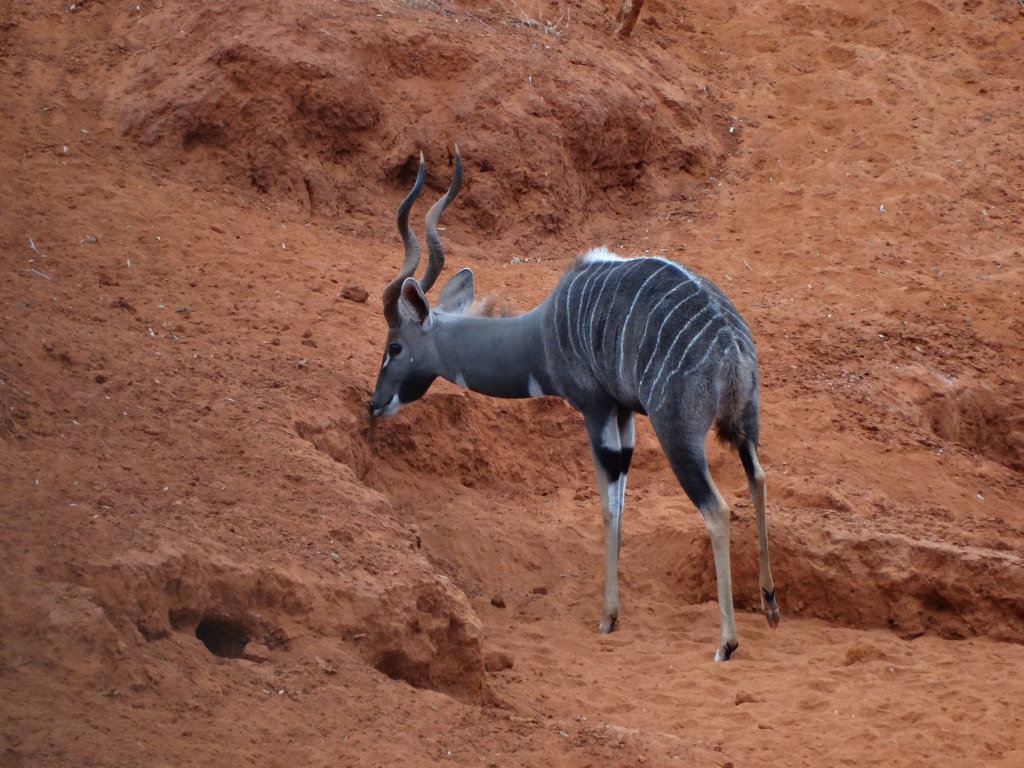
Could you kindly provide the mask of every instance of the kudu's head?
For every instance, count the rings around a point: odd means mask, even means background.
[[[441,361],[436,339],[435,324],[439,315],[461,313],[473,300],[473,275],[469,269],[463,269],[451,278],[441,291],[437,307],[432,310],[425,296],[438,277],[444,265],[444,253],[437,231],[438,222],[444,210],[459,191],[462,175],[460,154],[456,145],[453,176],[447,193],[430,208],[425,221],[428,263],[422,278],[418,282],[413,276],[420,261],[420,246],[408,223],[409,211],[422,190],[425,178],[425,162],[421,152],[418,174],[412,189],[397,209],[397,224],[405,249],[404,263],[397,277],[387,285],[382,294],[384,314],[388,324],[388,332],[382,363],[369,407],[370,414],[375,417],[393,415],[404,405],[422,397],[436,377],[442,374]]]

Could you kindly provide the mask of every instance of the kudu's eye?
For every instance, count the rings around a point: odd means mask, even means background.
[[[388,353],[391,357],[395,357],[401,354],[403,347],[400,342],[393,342],[388,345]]]

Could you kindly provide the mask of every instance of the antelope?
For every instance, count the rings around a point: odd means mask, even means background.
[[[618,570],[626,479],[635,446],[634,414],[647,415],[679,484],[704,518],[713,550],[722,633],[714,661],[727,661],[737,647],[730,565],[730,510],[712,480],[705,455],[705,437],[714,425],[719,438],[736,449],[745,472],[756,513],[759,546],[759,581],[762,612],[773,629],[779,624],[779,610],[769,564],[765,477],[757,456],[759,432],[759,368],[751,332],[734,305],[710,281],[669,260],[653,257],[621,258],[601,246],[579,256],[542,303],[524,314],[510,317],[482,317],[467,311],[474,299],[473,272],[460,269],[443,287],[433,308],[426,297],[443,268],[445,255],[437,230],[439,218],[462,186],[462,160],[456,145],[452,178],[447,193],[430,208],[424,220],[429,262],[420,281],[413,277],[420,260],[420,244],[408,225],[409,212],[424,186],[425,162],[422,152],[415,184],[397,209],[397,226],[405,247],[403,267],[381,294],[388,327],[385,350],[369,409],[372,418],[389,416],[424,395],[437,376],[478,393],[501,398],[560,396],[583,416],[593,458],[604,523],[604,589],[600,633],[613,632],[619,615]]]

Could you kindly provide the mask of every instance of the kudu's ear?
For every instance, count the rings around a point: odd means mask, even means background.
[[[426,324],[430,319],[430,309],[429,304],[418,282],[412,278],[407,278],[402,285],[399,304],[400,314],[422,325]]]
[[[474,277],[471,269],[465,268],[455,274],[444,286],[439,296],[438,303],[438,309],[454,314],[459,314],[465,311],[474,300]]]

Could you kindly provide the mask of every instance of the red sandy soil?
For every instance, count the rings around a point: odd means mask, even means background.
[[[1024,11],[1016,0],[648,2],[630,39],[611,35],[617,6],[608,0],[295,0],[85,0],[69,5],[20,0],[0,8],[0,494],[0,766],[363,766],[422,765],[955,766],[1024,764],[1024,259]],[[430,199],[446,188],[456,141],[466,162],[465,188],[443,220],[450,267],[472,266],[480,291],[515,312],[537,304],[577,253],[594,245],[676,259],[716,280],[746,316],[759,343],[763,378],[762,460],[767,471],[773,567],[784,618],[773,632],[758,612],[753,512],[737,460],[713,444],[712,470],[734,510],[733,555],[740,647],[730,663],[712,664],[719,622],[707,536],[642,419],[626,511],[619,632],[599,636],[602,553],[599,506],[580,417],[559,400],[494,401],[444,383],[393,419],[371,424],[365,411],[385,337],[379,294],[402,258],[392,215],[425,151]]]

